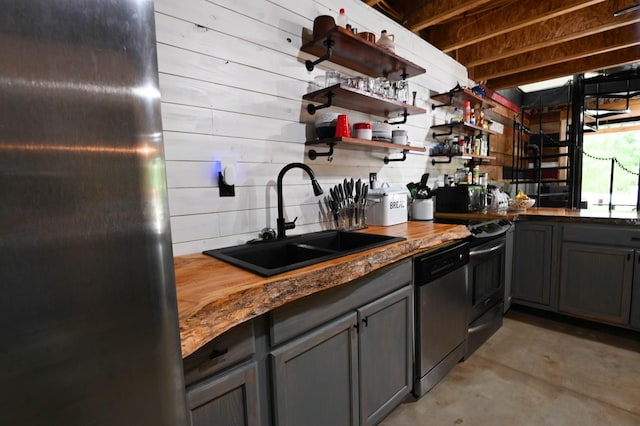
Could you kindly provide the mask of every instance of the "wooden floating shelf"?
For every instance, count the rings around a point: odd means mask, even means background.
[[[390,80],[400,80],[422,74],[426,72],[424,68],[396,55],[392,52],[364,39],[341,27],[337,26],[320,36],[306,43],[301,47],[301,51],[320,57],[324,56],[327,52],[326,42],[332,42],[332,53],[329,61],[349,68],[368,76],[379,77],[384,77]]]
[[[441,136],[474,136],[476,132],[480,132],[486,134],[492,135],[496,135],[498,133],[490,129],[469,124],[470,123],[449,123],[438,125],[431,126],[431,130],[434,130],[433,137],[435,138]],[[440,133],[436,134],[435,131],[449,131],[446,133]]]
[[[496,157],[490,156],[471,154],[455,154],[451,155],[447,154],[440,154],[438,155],[431,155],[432,161],[432,165],[439,164],[446,164],[451,163],[452,159],[455,158],[471,160],[480,164],[484,161],[496,160]],[[437,161],[436,158],[447,158],[447,161]]]
[[[341,144],[359,146],[364,146],[373,148],[384,149],[408,151],[422,152],[426,152],[426,148],[414,146],[396,144],[389,142],[362,139],[347,137],[340,137],[338,138],[330,138],[318,140],[308,141],[307,140],[306,145],[319,145],[323,144],[328,145],[334,144],[338,145]]]
[[[331,105],[384,117],[391,118],[395,115],[410,115],[425,114],[427,110],[412,105],[382,97],[363,90],[353,88],[344,84],[338,84],[306,94],[303,97],[304,100],[320,103],[327,102],[331,93]]]
[[[442,103],[444,105],[435,105],[431,107],[435,109],[435,108],[457,104],[462,104],[466,101],[470,101],[473,108],[474,106],[480,104],[483,108],[490,109],[494,108],[498,105],[494,101],[489,98],[481,96],[473,92],[471,89],[466,88],[443,93],[442,93],[431,96],[432,100]]]

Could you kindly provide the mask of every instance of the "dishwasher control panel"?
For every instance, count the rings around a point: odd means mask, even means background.
[[[445,248],[437,251],[416,256],[414,259],[415,270],[414,281],[416,285],[423,285],[445,275],[450,272],[469,263],[469,243],[466,242],[457,244],[452,247]]]

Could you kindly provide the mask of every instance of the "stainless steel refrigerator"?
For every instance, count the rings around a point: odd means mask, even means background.
[[[149,0],[2,0],[0,19],[0,425],[97,425],[174,426],[187,424],[185,404],[161,125],[153,2]]]

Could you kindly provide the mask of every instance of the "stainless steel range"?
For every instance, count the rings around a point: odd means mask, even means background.
[[[511,254],[513,224],[505,219],[492,221],[467,224],[472,234],[469,252],[469,296],[470,304],[468,334],[468,344],[465,358],[467,358],[501,327],[503,314],[506,310],[505,303],[510,304],[510,268],[511,262],[509,258]]]

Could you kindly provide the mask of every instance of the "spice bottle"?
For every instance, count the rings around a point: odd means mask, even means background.
[[[344,8],[341,8],[338,15],[336,20],[336,24],[341,27],[346,28],[348,24],[348,18],[347,16]]]

